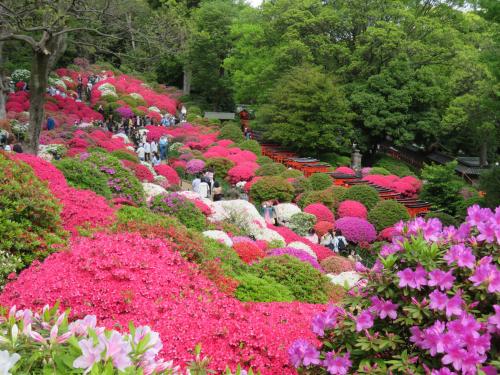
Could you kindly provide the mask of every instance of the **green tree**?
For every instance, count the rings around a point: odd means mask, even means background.
[[[345,149],[350,146],[352,137],[351,114],[348,108],[348,104],[342,91],[329,76],[316,67],[309,65],[305,65],[295,68],[281,78],[274,87],[269,99],[269,104],[263,106],[260,114],[262,122],[266,124],[267,128],[266,136],[270,139],[292,149],[316,154],[325,150],[338,151]]]

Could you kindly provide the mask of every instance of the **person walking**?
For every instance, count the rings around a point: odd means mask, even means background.
[[[193,180],[192,183],[192,188],[193,192],[198,193],[199,195],[200,191],[200,187],[201,181],[200,176],[198,173]]]
[[[159,141],[159,146],[160,156],[161,160],[166,160],[168,157],[168,139],[166,136],[162,136]]]
[[[347,246],[348,244],[346,238],[342,235],[342,231],[340,229],[336,229],[334,237],[333,235],[332,243],[333,245],[333,250],[341,255],[345,256],[349,255],[348,253]]]
[[[153,154],[158,153],[158,145],[155,140],[152,140],[150,144],[151,146],[151,153]]]
[[[220,201],[222,198],[222,188],[219,183],[218,181],[214,181],[213,188],[213,201]]]
[[[145,161],[147,162],[151,161],[151,144],[147,141],[143,143],[144,147],[145,155]]]
[[[139,158],[141,161],[145,161],[145,150],[143,146],[143,144],[140,144],[136,151],[136,154],[137,152]]]
[[[47,119],[47,130],[49,130],[49,131],[54,129],[55,127],[55,121],[50,115]]]
[[[161,164],[161,160],[157,152],[153,152],[152,163],[153,166],[157,166]]]
[[[211,194],[210,191],[210,187],[209,183],[206,178],[203,177],[200,181],[201,181],[199,185],[199,195],[203,198],[209,198]]]

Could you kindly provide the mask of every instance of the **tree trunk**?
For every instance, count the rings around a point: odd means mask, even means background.
[[[183,95],[190,95],[191,89],[191,80],[192,72],[190,67],[186,64],[184,67],[183,72]]]
[[[48,83],[49,67],[49,61],[50,55],[45,53],[42,49],[39,51],[34,51],[33,54],[30,84],[30,100],[29,119],[28,138],[26,144],[26,151],[36,155],[38,151],[39,139],[44,120],[44,113],[45,96]]]
[[[5,119],[6,117],[6,96],[9,91],[9,84],[6,76],[6,72],[4,68],[3,69],[4,64],[3,57],[3,48],[4,42],[0,42],[0,120]]]
[[[128,31],[130,35],[131,40],[131,44],[132,50],[136,50],[136,46],[134,34],[132,24],[132,17],[130,13],[127,13],[126,15],[126,19]]]
[[[480,151],[480,167],[484,167],[487,166],[488,162],[487,163],[488,150],[488,146],[486,142],[484,142],[481,144]]]

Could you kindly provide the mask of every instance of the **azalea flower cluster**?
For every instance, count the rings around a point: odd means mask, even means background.
[[[157,357],[163,346],[158,333],[154,332],[147,326],[134,327],[131,323],[129,335],[97,326],[96,315],[88,315],[72,322],[68,322],[69,312],[58,312],[57,305],[51,308],[46,304],[40,312],[24,309],[17,310],[16,306],[12,306],[0,325],[0,348],[9,356],[9,361],[2,361],[0,368],[4,374],[11,373],[43,372],[74,373],[90,373],[103,373],[104,369],[111,369],[136,373],[139,369],[142,374],[157,374],[172,375],[181,373],[179,367],[173,365],[173,361],[165,362]],[[65,360],[53,360],[52,353]],[[31,355],[36,352],[36,356]]]
[[[466,222],[457,228],[452,226],[444,227],[439,220],[418,218],[407,223],[400,223],[395,226],[391,243],[384,245],[379,258],[371,270],[358,263],[355,269],[364,276],[364,286],[352,289],[344,301],[343,307],[331,307],[313,319],[312,330],[324,344],[319,348],[310,343],[299,341],[290,347],[289,353],[291,362],[298,367],[319,369],[319,373],[344,374],[350,371],[385,373],[405,370],[413,373],[452,374],[496,374],[498,350],[493,344],[500,336],[500,306],[498,302],[500,291],[499,247],[500,243],[500,207],[494,211],[476,206],[469,207]],[[332,357],[345,359],[341,367],[330,367],[326,360]],[[356,345],[358,350],[349,352]],[[407,337],[412,344],[408,346]]]
[[[418,179],[412,176],[406,176],[401,178],[397,176],[393,175],[380,175],[374,174],[372,175],[368,175],[363,177],[363,181],[364,180],[376,185],[393,190],[399,193],[405,197],[415,197],[422,188],[422,182]]]

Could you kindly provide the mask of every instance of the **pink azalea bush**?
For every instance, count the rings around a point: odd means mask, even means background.
[[[368,215],[366,207],[361,203],[357,201],[347,200],[340,203],[338,208],[337,213],[340,218],[345,217],[357,217],[361,218],[366,219]]]
[[[305,207],[303,211],[312,215],[316,216],[318,222],[319,221],[326,221],[334,223],[335,221],[334,215],[330,209],[323,204],[319,203],[314,203]]]
[[[186,172],[190,174],[195,174],[199,173],[203,171],[205,167],[205,163],[203,160],[197,159],[192,159],[187,162],[186,167]]]
[[[468,208],[467,220],[459,227],[443,227],[439,220],[418,218],[406,224],[400,223],[395,226],[396,233],[391,243],[382,247],[381,257],[370,271],[358,263],[356,268],[365,278],[364,285],[354,289],[344,298],[343,306],[332,306],[312,319],[312,330],[322,342],[321,347],[302,339],[295,342],[289,349],[290,360],[296,367],[318,373],[344,374],[357,372],[368,373],[422,373],[434,375],[483,374],[497,374],[499,352],[496,343],[500,337],[500,306],[497,301],[500,290],[500,270],[498,266],[500,237],[500,207],[494,211],[474,206]]]
[[[336,220],[336,226],[338,230],[339,228],[348,241],[358,244],[359,243],[365,242],[369,243],[373,242],[376,238],[377,233],[374,226],[366,220],[361,218],[355,217],[346,217]]]
[[[241,181],[248,181],[252,179],[255,175],[255,171],[259,168],[259,164],[252,162],[247,162],[235,166],[228,170],[228,178],[231,184],[235,184]]]
[[[344,166],[342,166],[335,169],[334,173],[350,175],[355,175],[355,171],[351,168]]]
[[[201,343],[203,350],[212,360],[212,367],[220,374],[228,364],[232,370],[242,361],[265,374],[293,374],[294,370],[288,364],[286,349],[298,336],[313,339],[313,334],[309,332],[307,322],[313,314],[321,310],[322,306],[299,303],[242,303],[222,293],[191,264],[186,261],[177,253],[170,251],[168,243],[163,240],[145,238],[135,233],[125,233],[113,235],[99,233],[92,238],[73,238],[71,251],[53,254],[42,264],[36,265],[24,271],[17,280],[7,285],[0,296],[0,304],[16,305],[21,308],[38,308],[47,303],[52,304],[59,300],[62,308],[71,307],[74,318],[82,318],[88,314],[94,314],[105,327],[126,327],[129,321],[142,325],[148,325],[165,339],[160,357],[182,366],[190,359],[190,351],[196,344]]]

